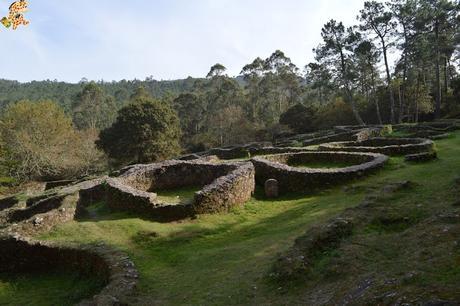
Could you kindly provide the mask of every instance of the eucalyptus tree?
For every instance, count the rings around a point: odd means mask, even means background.
[[[321,34],[323,41],[314,51],[316,54],[316,59],[320,64],[329,69],[334,79],[338,86],[337,87],[343,90],[345,94],[345,99],[351,106],[355,119],[360,125],[364,125],[364,121],[359,113],[354,96],[354,92],[353,85],[356,79],[352,66],[353,55],[352,51],[358,40],[358,34],[351,28],[346,29],[342,22],[338,22],[334,20],[330,20],[323,28]]]
[[[398,61],[402,71],[401,76],[401,97],[398,114],[399,112],[398,122],[402,121],[404,112],[404,108],[406,104],[407,92],[407,80],[410,67],[410,59],[411,55],[414,51],[415,44],[414,41],[418,34],[417,29],[417,24],[418,0],[392,0],[389,4],[397,24],[395,35],[398,42],[397,46],[401,53],[401,59]]]
[[[368,40],[363,40],[355,47],[354,52],[355,64],[362,90],[363,93],[366,97],[368,103],[372,100],[374,104],[376,110],[376,114],[379,124],[383,124],[382,115],[381,116],[380,106],[377,97],[377,93],[376,89],[377,85],[378,77],[377,65],[380,57],[380,53],[372,42]]]
[[[323,64],[313,62],[308,64],[305,68],[305,81],[309,88],[313,90],[315,96],[317,96],[312,98],[318,102],[316,103],[322,105],[330,100],[331,96],[334,92],[334,85],[332,81],[332,75],[326,66]]]
[[[276,50],[270,57],[265,60],[265,69],[268,73],[272,73],[276,78],[280,97],[278,110],[280,115],[290,106],[294,105],[299,100],[301,88],[300,84],[299,69],[292,62],[290,58],[285,55],[282,51]]]
[[[90,129],[101,130],[110,126],[115,119],[117,107],[113,98],[105,93],[96,83],[91,82],[85,84],[81,92],[78,93],[73,100],[72,105],[72,115],[75,126],[80,130],[86,130]]]
[[[422,0],[420,9],[422,18],[420,24],[423,26],[426,33],[430,38],[434,60],[435,80],[435,117],[440,119],[441,113],[442,90],[441,81],[441,57],[445,58],[445,63],[451,57],[455,49],[454,43],[454,39],[458,32],[458,18],[459,6],[458,2],[454,2],[447,0]],[[445,79],[447,79],[447,73],[445,73]]]
[[[246,83],[245,88],[247,93],[248,99],[248,103],[251,121],[254,123],[259,123],[260,119],[261,106],[260,91],[260,83],[265,73],[264,62],[259,56],[250,64],[245,65],[240,73],[243,77]]]
[[[389,11],[387,9],[384,4],[376,1],[366,1],[364,4],[364,9],[361,10],[358,18],[361,22],[360,29],[374,34],[375,39],[379,40],[385,66],[388,93],[390,97],[390,119],[391,123],[395,123],[395,100],[392,87],[392,80],[389,65],[388,54],[388,50],[391,45],[392,34],[396,26],[396,25],[393,19],[393,14]]]
[[[204,86],[204,93],[206,108],[206,124],[212,136],[217,139],[216,143],[222,146],[227,142],[226,139],[231,136],[225,134],[225,117],[221,115],[224,110],[236,106],[244,108],[245,99],[241,88],[237,81],[233,78],[231,78],[225,74],[226,69],[222,64],[217,64],[212,66],[207,76],[208,81]]]

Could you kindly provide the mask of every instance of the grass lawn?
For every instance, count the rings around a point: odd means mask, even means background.
[[[154,191],[157,195],[157,199],[164,203],[173,204],[185,204],[192,201],[194,197],[195,193],[201,189],[200,187],[187,187],[185,188],[165,190]]]
[[[141,276],[137,296],[132,302],[141,305],[159,304],[164,305],[271,305],[306,304],[312,296],[342,293],[352,289],[354,285],[367,275],[399,276],[415,269],[419,275],[407,284],[409,293],[432,286],[437,290],[453,288],[452,297],[460,286],[460,248],[445,250],[446,246],[435,243],[424,245],[423,241],[433,241],[435,228],[428,226],[414,227],[440,212],[451,209],[457,196],[453,182],[460,174],[460,133],[455,133],[455,137],[437,142],[440,160],[422,164],[407,164],[400,158],[392,158],[388,165],[379,173],[352,184],[356,185],[352,192],[339,187],[308,196],[294,195],[273,201],[264,199],[259,192],[244,208],[236,209],[229,214],[201,216],[195,220],[165,224],[146,221],[127,214],[113,214],[101,208],[95,211],[95,217],[81,222],[72,222],[58,226],[49,233],[38,238],[55,241],[70,241],[84,243],[103,241],[127,252],[138,268]],[[318,265],[318,276],[311,281],[289,290],[271,282],[268,276],[271,268],[279,253],[291,247],[295,239],[313,225],[324,222],[347,208],[360,204],[371,189],[380,188],[386,184],[410,179],[415,185],[411,190],[401,192],[385,200],[386,213],[412,217],[416,220],[413,227],[388,230],[377,222],[357,231],[353,237],[353,243],[345,244],[332,257],[338,257],[351,267],[350,274],[330,278],[320,271],[327,271],[329,256]],[[3,288],[0,295],[15,298],[10,289]],[[36,281],[35,288],[39,292],[46,285]],[[429,253],[428,257],[417,257],[421,249]],[[58,299],[60,295],[50,294]]]
[[[338,161],[334,161],[330,160],[332,161],[322,162],[318,162],[298,163],[289,163],[288,165],[293,167],[300,168],[324,169],[344,168],[354,166],[358,164],[355,162]]]
[[[4,274],[0,274],[0,305],[31,305],[38,306],[61,305],[73,305],[96,294],[100,291],[102,283],[95,279],[91,279],[87,277],[81,277],[77,274],[70,273],[67,271],[53,271],[44,273],[15,275]]]

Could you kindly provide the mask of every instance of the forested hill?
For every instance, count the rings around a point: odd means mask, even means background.
[[[73,98],[82,90],[86,83],[84,80],[77,84],[49,80],[41,81],[34,81],[26,83],[22,83],[15,81],[0,79],[0,107],[3,108],[10,103],[25,99],[35,101],[37,100],[50,99],[57,102],[67,111],[69,111]],[[176,80],[159,81],[151,79],[142,80],[127,80],[108,82],[100,81],[96,83],[108,94],[114,97],[117,103],[121,103],[127,100],[137,87],[143,86],[153,97],[158,98],[170,94],[175,96],[184,92],[188,92],[192,89],[194,82],[198,79],[190,77],[188,79]]]

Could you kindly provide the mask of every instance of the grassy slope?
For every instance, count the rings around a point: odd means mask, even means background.
[[[443,286],[446,296],[460,283],[460,250],[454,249],[453,236],[444,236],[446,243],[431,243],[444,240],[435,237],[443,233],[444,225],[439,233],[424,230],[430,226],[423,221],[443,210],[451,209],[456,196],[452,181],[460,174],[460,133],[456,133],[455,138],[438,142],[440,160],[422,165],[407,165],[400,159],[392,159],[391,163],[378,174],[360,181],[355,192],[346,192],[340,187],[312,196],[293,196],[275,201],[268,201],[258,196],[244,207],[226,215],[201,216],[198,220],[167,224],[153,223],[123,214],[102,215],[98,221],[74,222],[60,226],[42,238],[58,241],[75,241],[79,242],[104,241],[128,252],[141,272],[139,298],[133,301],[142,304],[158,303],[163,305],[198,304],[228,305],[233,304],[294,304],[300,301],[314,301],[319,304],[322,300],[334,299],[334,295],[346,293],[369,275],[379,275],[376,283],[416,270],[418,275],[407,284],[407,292],[426,292],[426,286],[440,290]],[[364,199],[367,189],[402,180],[410,180],[418,184],[411,190],[402,192],[385,200],[391,214],[416,216],[417,224],[408,229],[395,230],[381,229],[379,223],[360,230],[331,257],[347,265],[347,274],[335,276],[332,280],[326,273],[331,259],[327,255],[317,266],[318,274],[314,281],[288,290],[269,281],[267,276],[277,255],[290,247],[296,237],[304,233],[308,227],[328,219],[346,208],[358,205]],[[431,230],[438,231],[438,224]]]

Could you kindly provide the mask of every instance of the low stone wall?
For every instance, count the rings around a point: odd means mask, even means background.
[[[254,166],[250,163],[241,163],[235,164],[235,168],[226,175],[218,178],[213,182],[205,187],[200,191],[195,194],[195,197],[192,205],[194,213],[199,214],[214,213],[227,212],[233,207],[242,205],[250,199],[255,189],[255,171]]]
[[[0,211],[2,211],[11,208],[19,203],[19,200],[15,197],[17,196],[10,196],[12,197],[8,197],[1,199],[0,200]]]
[[[413,154],[432,151],[434,148],[434,144],[431,140],[420,138],[373,138],[365,141],[345,142],[338,142],[325,144],[320,146],[318,150],[325,151],[352,152],[366,152],[379,153],[392,156]]]
[[[255,187],[254,178],[254,166],[250,163],[233,163],[219,164],[207,163],[199,160],[195,161],[180,161],[176,160],[150,165],[136,165],[124,170],[119,176],[107,180],[107,203],[111,209],[116,210],[140,213],[151,218],[170,220],[180,219],[197,214],[227,212],[233,207],[241,205],[250,199]],[[180,188],[192,186],[203,188],[196,193],[191,203],[176,205],[160,202],[154,192],[164,190]]]
[[[156,199],[157,195],[156,194],[139,190],[124,184],[119,180],[115,178],[107,179],[106,188],[106,205],[113,211],[122,211],[141,215],[146,218],[153,219],[159,221],[171,221],[183,219],[192,215],[192,209],[191,205],[181,205],[183,204],[174,205],[160,202]]]
[[[0,239],[0,273],[20,273],[25,272],[29,273],[47,271],[55,269],[78,272],[83,276],[89,276],[101,278],[104,282],[105,286],[100,293],[90,299],[81,302],[79,305],[126,305],[126,299],[133,291],[137,285],[138,273],[133,264],[124,254],[101,245],[81,246],[57,246],[49,243],[37,242],[17,237],[5,237]]]
[[[311,192],[320,188],[325,188],[359,178],[380,168],[386,163],[388,157],[382,154],[366,153],[324,152],[306,152],[302,153],[286,154],[274,155],[251,159],[256,169],[256,183],[263,186],[266,181],[270,179],[275,179],[278,181],[280,194],[285,194],[291,192],[299,192],[306,193]],[[356,163],[356,165],[344,168],[328,169],[296,168],[288,165],[285,163],[291,163],[311,161],[330,161],[333,160],[338,162],[343,161]]]
[[[30,199],[26,208],[13,208],[5,211],[0,214],[0,221],[10,225],[0,231],[9,235],[17,234],[30,236],[36,234],[48,231],[56,225],[74,220],[77,217],[78,211],[82,211],[84,207],[105,198],[105,187],[101,193],[106,178],[101,178],[84,182],[65,188],[53,193],[41,195]]]

